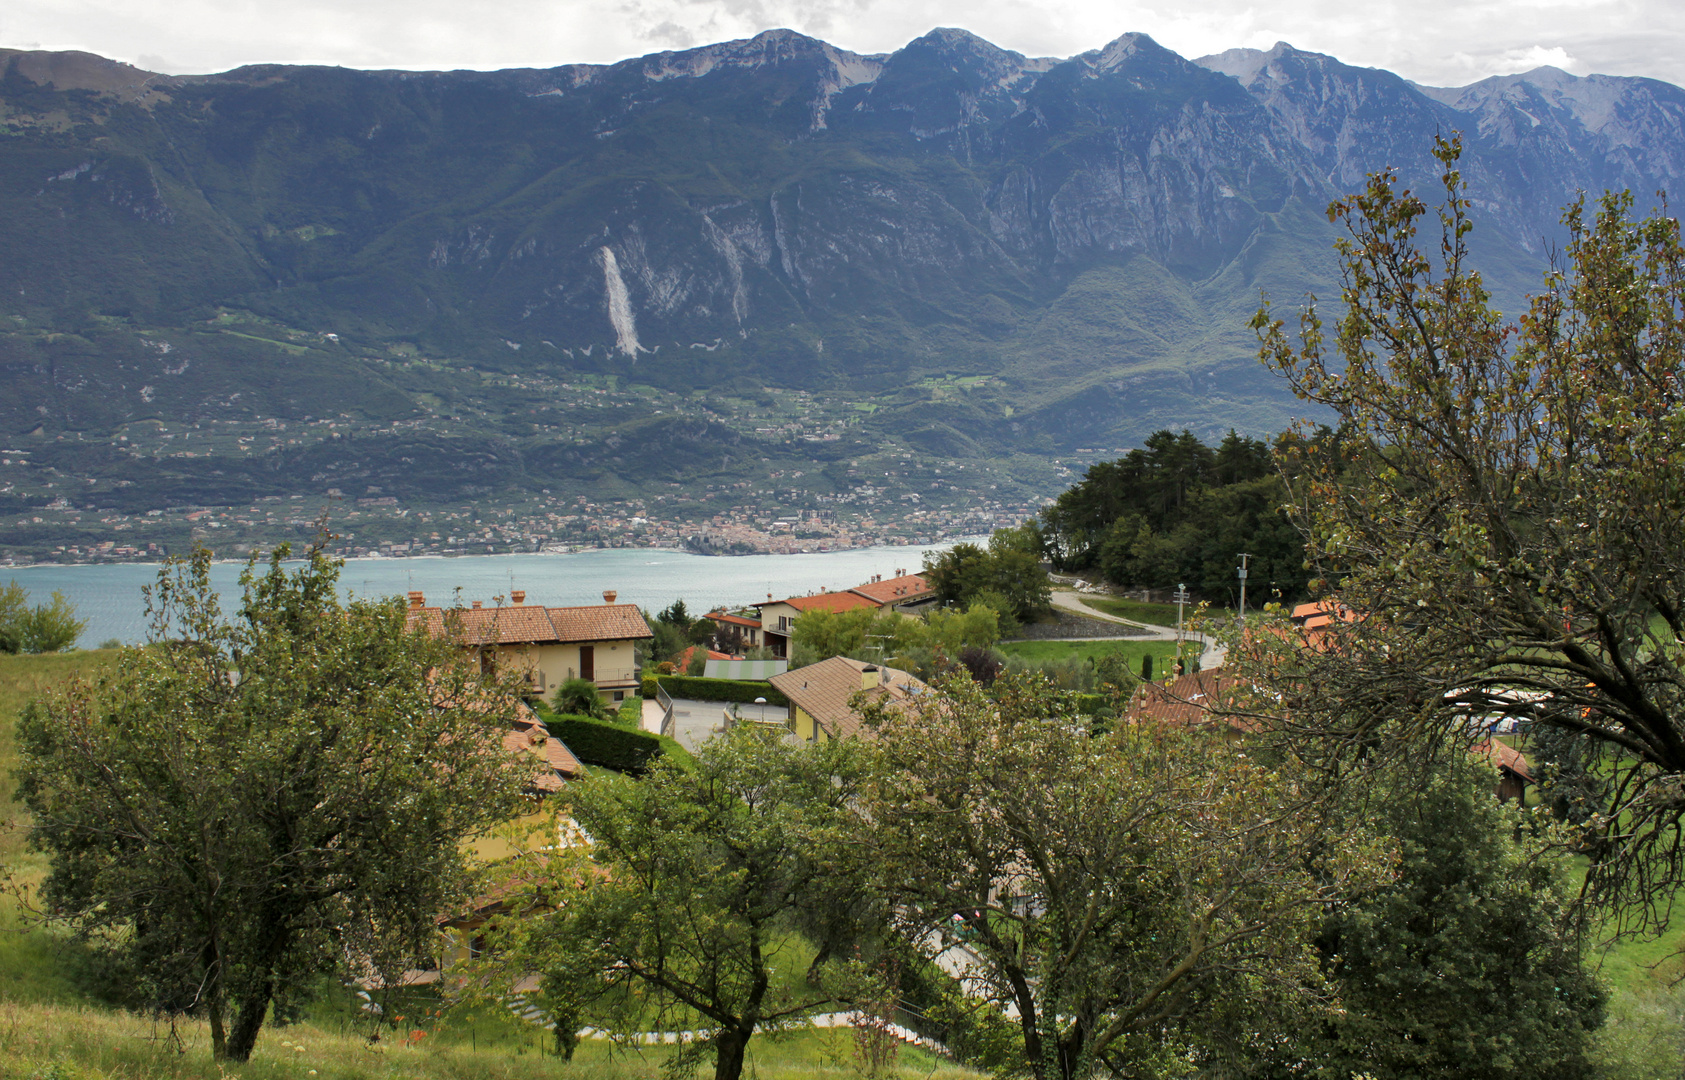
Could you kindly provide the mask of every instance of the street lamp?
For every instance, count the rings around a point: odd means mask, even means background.
[[[1237,569],[1239,581],[1239,614],[1238,621],[1243,625],[1244,619],[1246,596],[1246,586],[1248,575],[1247,561],[1253,555],[1244,552],[1239,554],[1242,563]]]
[[[765,707],[768,701],[763,697],[757,697],[753,702],[759,706],[759,720],[763,726],[765,722]]]

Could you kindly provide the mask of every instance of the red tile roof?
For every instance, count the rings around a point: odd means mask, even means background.
[[[762,624],[760,619],[747,617],[734,614],[715,611],[709,613],[704,617],[715,622],[754,628],[760,628]]]
[[[575,642],[644,639],[654,636],[635,604],[602,604],[574,607],[552,607],[547,609],[559,641]]]
[[[1489,738],[1481,741],[1470,747],[1471,754],[1487,758],[1495,767],[1512,773],[1525,782],[1534,783],[1526,758],[1521,752],[1496,739]]]
[[[850,591],[867,597],[880,605],[903,603],[933,595],[935,590],[919,575],[914,574],[858,585]]]
[[[676,669],[681,671],[689,665],[696,651],[701,646],[693,645],[680,652],[674,659],[673,663]],[[711,660],[729,660],[734,658],[729,654],[709,649],[704,651],[704,659]]]
[[[868,607],[883,606],[878,602],[853,592],[837,592],[835,593],[821,593],[808,596],[787,598],[781,602],[795,608],[800,612],[819,611],[839,612]],[[758,603],[757,607],[767,606]]]
[[[1216,711],[1246,685],[1239,676],[1218,667],[1180,676],[1167,685],[1155,682],[1142,684],[1132,696],[1124,717],[1130,721],[1148,720],[1191,728],[1207,728],[1222,725],[1241,732],[1257,731],[1256,723],[1244,717],[1218,715]]]

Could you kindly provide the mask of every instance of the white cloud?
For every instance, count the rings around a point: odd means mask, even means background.
[[[783,25],[862,52],[890,51],[935,26],[962,26],[1004,47],[1035,55],[1066,56],[1100,46],[1126,31],[1141,31],[1189,57],[1239,46],[1267,48],[1277,40],[1334,55],[1349,63],[1385,67],[1423,83],[1451,85],[1548,64],[1577,73],[1645,74],[1685,85],[1685,5],[1673,0],[1509,0],[1482,2],[1459,0],[1308,0],[1265,6],[1246,0],[688,0],[485,0],[471,5],[455,0],[8,0],[0,12],[0,46],[79,48],[177,73],[213,71],[255,62],[327,63],[358,67],[489,68],[611,61],[633,55],[744,36]]]

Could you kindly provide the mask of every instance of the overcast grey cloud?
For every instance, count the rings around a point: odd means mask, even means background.
[[[1132,3],[1097,0],[603,0],[499,0],[469,4],[454,0],[8,0],[0,9],[0,45],[15,48],[82,49],[169,73],[211,72],[255,62],[322,63],[364,68],[476,69],[604,61],[746,36],[771,27],[789,27],[859,52],[887,52],[936,26],[962,26],[1002,46],[1032,55],[1067,56],[1100,46],[1124,32],[1141,31],[1190,58],[1239,46],[1267,48],[1279,39],[1359,65],[1383,67],[1425,84],[1452,85],[1549,64],[1574,72],[1649,76],[1685,85],[1685,4],[1677,0],[1560,0],[1471,3],[1454,0],[1314,0],[1274,6],[1234,0]]]

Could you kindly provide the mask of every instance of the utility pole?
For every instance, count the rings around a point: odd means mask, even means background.
[[[1247,560],[1253,556],[1249,553],[1242,552],[1239,557],[1243,560],[1238,570],[1238,574],[1240,586],[1239,615],[1239,622],[1244,626],[1244,618],[1246,598],[1246,584],[1248,576]]]
[[[1188,598],[1185,584],[1178,584],[1175,598],[1178,608],[1177,635],[1177,674],[1182,674],[1184,634],[1183,626],[1184,616],[1184,606]]]

